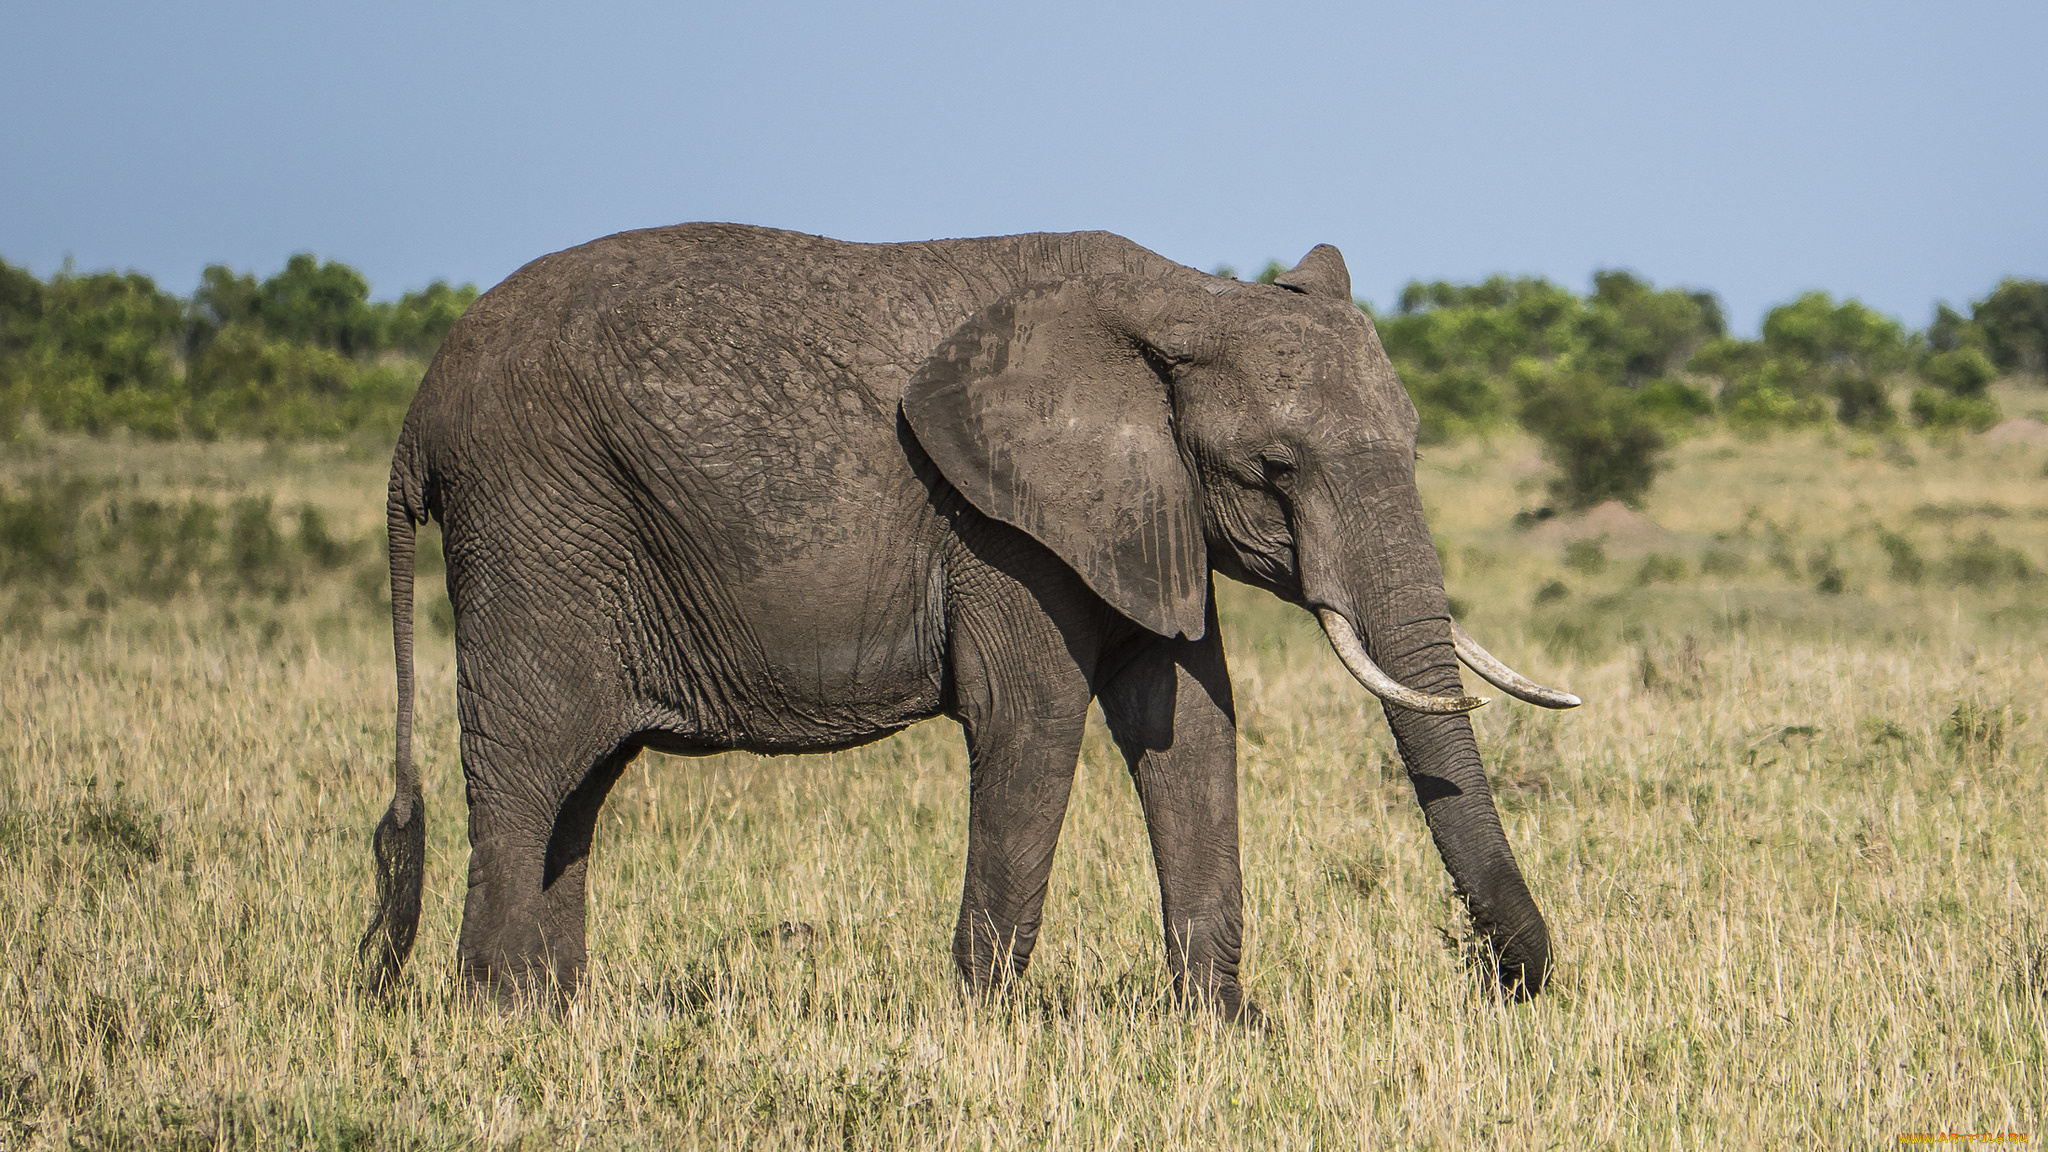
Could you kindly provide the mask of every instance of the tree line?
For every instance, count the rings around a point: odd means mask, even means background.
[[[1919,427],[1984,428],[1999,415],[1985,388],[2002,373],[2041,373],[2048,336],[2048,283],[2014,279],[2004,281],[1966,317],[1943,303],[1926,331],[1913,331],[1852,299],[1838,302],[1825,292],[1811,292],[1769,311],[1757,340],[1731,336],[1712,293],[1659,288],[1624,270],[1596,272],[1591,294],[1581,297],[1544,280],[1497,277],[1477,285],[1410,283],[1393,313],[1378,318],[1381,336],[1436,438],[1516,419],[1526,423],[1563,388],[1596,386],[1625,393],[1640,412],[1672,422],[1718,415],[1737,427],[1785,427],[1828,422],[1881,430],[1906,420]],[[1908,393],[1903,414],[1894,399]]]
[[[167,292],[142,273],[60,271],[46,280],[0,260],[0,437],[11,436],[30,412],[48,429],[103,434],[121,428],[153,438],[237,436],[333,439],[361,431],[394,433],[433,351],[478,293],[474,285],[453,286],[438,280],[395,301],[372,302],[366,278],[345,264],[300,253],[267,279],[211,264],[190,298]]]
[[[1374,314],[1380,337],[1420,413],[1424,442],[1438,442],[1518,424],[1538,437],[1559,472],[1552,493],[1569,508],[1612,499],[1640,503],[1671,439],[1717,422],[1749,434],[1834,423],[1877,432],[1909,426],[1939,431],[1983,430],[2001,418],[1987,387],[2002,375],[2040,376],[2048,366],[2048,283],[2008,277],[1965,313],[1941,303],[1927,329],[1916,331],[1853,300],[1813,291],[1769,311],[1756,340],[1730,335],[1718,298],[1708,291],[1663,288],[1622,269],[1595,272],[1591,292],[1583,296],[1544,279],[1497,276],[1477,284],[1411,281],[1390,311]],[[1269,283],[1285,270],[1275,261],[1258,279]]]
[[[1987,386],[1998,376],[2048,371],[2048,282],[2007,278],[1964,313],[1942,303],[1925,330],[1912,330],[1856,301],[1814,291],[1770,310],[1756,340],[1730,335],[1718,297],[1707,291],[1659,287],[1625,270],[1602,270],[1584,296],[1542,278],[1494,277],[1477,284],[1411,281],[1392,309],[1374,314],[1383,343],[1416,403],[1428,443],[1520,425],[1537,436],[1561,472],[1553,490],[1567,506],[1643,497],[1671,438],[1718,422],[1747,433],[1834,423],[1862,429],[1982,430],[2001,416]],[[121,428],[149,437],[329,438],[395,432],[428,360],[478,289],[439,281],[392,301],[372,302],[366,278],[345,264],[300,253],[267,279],[210,265],[190,298],[166,292],[141,273],[60,271],[45,280],[0,260],[0,438],[10,437],[31,414],[47,429],[102,434]],[[1258,279],[1269,283],[1284,270],[1274,261]]]

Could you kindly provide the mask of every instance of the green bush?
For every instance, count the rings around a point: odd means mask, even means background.
[[[1908,366],[1914,343],[1901,325],[1852,299],[1838,303],[1825,292],[1812,292],[1768,312],[1759,342],[1725,338],[1704,344],[1687,365],[1689,371],[1722,380],[1721,407],[1739,431],[1755,433],[1778,427],[1799,427],[1824,422],[1831,416],[1854,427],[1885,428],[1897,421],[1885,379]]]
[[[143,275],[106,273],[75,275],[66,268],[46,282],[0,263],[0,431],[10,435],[24,412],[34,409],[51,428],[99,433],[126,426],[151,436],[175,435],[181,400],[175,353],[183,325],[183,304]]]
[[[1921,378],[1955,397],[1970,399],[1981,398],[1998,373],[1998,367],[1987,350],[1989,339],[1983,326],[1962,316],[1945,304],[1940,304],[1925,336],[1926,347],[1917,369]]]
[[[1742,575],[1748,569],[1748,561],[1745,552],[1722,543],[1709,546],[1700,559],[1701,575],[1719,577],[1733,577]]]
[[[1982,431],[1999,422],[2001,414],[1997,404],[1993,399],[1958,396],[1933,388],[1922,388],[1914,390],[1909,406],[1909,412],[1915,424],[1928,429]]]
[[[1709,293],[1657,288],[1626,270],[1596,272],[1592,294],[1583,298],[1544,279],[1495,277],[1478,284],[1412,282],[1403,289],[1395,314],[1377,319],[1381,338],[1418,410],[1426,443],[1489,430],[1515,415],[1529,413],[1522,377],[1560,375],[1578,377],[1620,396],[1610,407],[1635,413],[1627,422],[1631,430],[1658,422],[1677,430],[1713,413],[1706,392],[1673,376],[1697,349],[1723,335],[1720,303]],[[1634,491],[1635,482],[1596,478],[1590,473],[1635,467],[1615,458],[1602,465],[1595,460],[1614,451],[1641,451],[1595,440],[1566,447],[1559,438],[1571,435],[1553,423],[1545,425],[1571,475],[1565,486]]]
[[[1565,545],[1563,557],[1566,567],[1588,575],[1598,575],[1606,569],[1608,562],[1603,539],[1571,541]]]
[[[1498,427],[1511,416],[1513,389],[1509,371],[1518,360],[1549,361],[1572,350],[1581,304],[1570,292],[1543,280],[1496,277],[1477,285],[1412,282],[1403,289],[1397,313],[1377,320],[1382,342],[1416,405],[1425,442],[1433,443]]]
[[[1846,574],[1838,562],[1834,544],[1825,544],[1810,551],[1806,559],[1807,574],[1815,580],[1815,590],[1826,595],[1837,595],[1843,593],[1847,586]]]
[[[1983,329],[1972,319],[1962,315],[1944,303],[1937,303],[1935,316],[1924,335],[1930,351],[1945,352],[1967,347],[1982,350],[1986,344]]]
[[[1829,415],[1824,401],[1818,396],[1795,393],[1762,382],[1732,387],[1722,395],[1723,412],[1736,431],[1753,434],[1780,427],[1797,428],[1824,422]]]
[[[74,476],[60,479],[38,478],[17,496],[0,489],[0,583],[13,586],[34,582],[68,582],[77,573],[80,558],[76,526],[87,504],[99,491],[100,485]]]
[[[316,345],[271,340],[250,329],[236,328],[223,333],[202,354],[191,370],[194,397],[185,414],[189,432],[204,437],[226,434],[280,438],[336,438],[361,429],[394,433],[418,383],[417,367],[360,362]]]
[[[1421,421],[1420,439],[1426,444],[1442,443],[1471,433],[1488,431],[1503,424],[1508,411],[1508,403],[1495,379],[1483,373],[1464,368],[1453,368],[1438,372],[1422,370],[1411,371],[1403,376]]]
[[[1926,565],[1917,548],[1906,537],[1888,530],[1879,530],[1878,541],[1889,559],[1889,577],[1895,582],[1910,585],[1919,585],[1925,577]]]
[[[1836,417],[1842,423],[1852,427],[1879,430],[1891,427],[1897,422],[1897,415],[1891,403],[1887,389],[1877,380],[1867,375],[1843,374],[1832,380],[1830,390],[1836,401]]]
[[[455,287],[442,280],[434,280],[423,290],[405,292],[396,303],[382,308],[382,347],[424,359],[432,356],[455,323],[480,294],[473,283]]]
[[[1660,378],[1646,383],[1638,392],[1638,403],[1644,413],[1670,426],[1679,427],[1689,426],[1714,414],[1715,406],[1712,398],[1702,389],[1679,380]]]
[[[12,492],[0,488],[0,589],[38,596],[86,587],[88,608],[102,608],[114,598],[136,598],[159,604],[200,588],[283,599],[302,591],[311,575],[351,564],[368,542],[336,538],[319,509],[305,504],[288,513],[275,509],[268,498],[239,498],[223,506],[196,497],[182,501],[121,497],[109,482],[62,476],[41,476]]]
[[[1768,313],[1763,324],[1763,343],[1773,356],[1794,360],[1820,370],[1841,367],[1876,375],[1904,366],[1908,345],[1904,329],[1896,322],[1851,299],[1837,304],[1827,292],[1808,292],[1790,304],[1778,306]]]
[[[1730,336],[1724,336],[1703,344],[1686,365],[1687,372],[1717,379],[1727,384],[1751,380],[1761,374],[1767,355],[1763,343]]]
[[[1698,348],[1725,335],[1725,323],[1719,301],[1711,293],[1658,289],[1628,271],[1609,269],[1594,273],[1594,292],[1587,302],[1578,327],[1585,342],[1584,365],[1611,382],[1634,388],[1679,370]]]
[[[1973,320],[1982,330],[1988,354],[1996,366],[2009,371],[2048,372],[2048,282],[2008,278],[2000,283],[1987,298],[1973,305]]]
[[[333,570],[349,562],[359,550],[357,544],[338,540],[331,535],[324,516],[319,509],[311,505],[304,505],[298,510],[295,543],[298,551],[317,567],[326,570]]]
[[[1950,585],[1989,588],[2008,583],[2032,581],[2039,574],[2029,557],[2019,550],[2001,545],[1987,532],[1980,531],[1972,540],[1954,546],[1943,564],[1944,575]]]
[[[1934,352],[1922,361],[1919,370],[1922,377],[1953,396],[1967,398],[1981,397],[1990,383],[1996,378],[1997,370],[1987,355],[1976,347],[1960,347],[1951,350]]]
[[[1539,438],[1545,458],[1560,470],[1549,486],[1553,496],[1568,508],[1581,509],[1612,499],[1639,508],[1663,463],[1664,435],[1641,406],[1635,392],[1611,387],[1589,373],[1529,373],[1524,376],[1520,414],[1521,423]]]
[[[1636,572],[1635,583],[1644,586],[1657,583],[1674,583],[1684,580],[1688,573],[1688,566],[1682,557],[1653,553],[1644,558]]]

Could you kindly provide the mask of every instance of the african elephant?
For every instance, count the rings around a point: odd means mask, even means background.
[[[619,233],[530,263],[480,299],[454,328],[425,377],[396,447],[387,500],[398,690],[396,794],[375,835],[379,906],[361,946],[369,988],[389,988],[413,945],[420,907],[425,839],[419,779],[410,754],[414,532],[430,516],[442,523],[458,656],[458,703],[472,851],[458,957],[469,985],[502,1001],[573,994],[585,964],[586,872],[594,822],[609,788],[638,751],[800,753],[859,746],[941,713],[962,724],[971,755],[970,837],[953,957],[968,986],[987,990],[1022,970],[1031,956],[1090,700],[1098,700],[1139,792],[1160,884],[1166,956],[1177,994],[1243,1014],[1235,719],[1210,574],[1247,582],[1316,613],[1346,666],[1381,699],[1436,844],[1511,995],[1540,991],[1549,966],[1549,934],[1503,835],[1468,720],[1453,653],[1507,692],[1557,708],[1579,703],[1505,669],[1453,623],[1414,477],[1417,418],[1333,247],[1318,246],[1272,287],[1202,274],[1111,234],[1029,235],[873,246],[722,223]]]

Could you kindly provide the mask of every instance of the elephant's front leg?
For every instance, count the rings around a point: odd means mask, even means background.
[[[1091,696],[1087,680],[1056,625],[1020,602],[992,619],[996,627],[965,626],[957,634],[956,709],[967,735],[971,772],[966,874],[953,952],[960,975],[975,992],[993,991],[1025,970],[1038,936],[1048,880],[1071,789]]]
[[[1049,876],[1068,801],[1085,722],[1085,700],[1072,719],[1038,717],[1024,723],[998,725],[999,733],[984,731],[970,743],[972,767],[966,874],[953,951],[960,974],[976,992],[996,989],[1025,970],[1039,932]]]
[[[1127,760],[1142,800],[1160,886],[1167,958],[1179,997],[1211,1002],[1229,1020],[1257,1014],[1240,986],[1242,903],[1236,787],[1236,732],[1232,695],[1212,598],[1205,637],[1197,641],[1154,639],[1106,685],[1100,697],[1107,722]]]

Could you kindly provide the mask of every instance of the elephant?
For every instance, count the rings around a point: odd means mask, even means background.
[[[1433,839],[1507,995],[1527,999],[1546,985],[1550,935],[1504,835],[1475,744],[1457,660],[1513,696],[1554,708],[1580,702],[1508,670],[1453,621],[1414,474],[1418,419],[1335,248],[1320,244],[1271,286],[1201,273],[1110,233],[1043,234],[873,245],[727,223],[624,232],[535,260],[475,301],[434,357],[397,438],[387,502],[398,705],[394,796],[374,835],[377,907],[359,950],[367,989],[390,992],[416,939],[424,869],[424,802],[412,752],[415,533],[431,517],[442,525],[457,661],[457,700],[471,852],[458,949],[462,985],[490,1003],[569,1003],[586,967],[586,881],[594,822],[610,787],[639,751],[811,753],[859,746],[942,714],[962,725],[969,753],[968,849],[952,957],[969,992],[998,992],[1029,963],[1090,704],[1096,701],[1136,785],[1155,863],[1172,994],[1234,1020],[1256,1013],[1241,984],[1242,924],[1234,705],[1213,592],[1217,573],[1314,612],[1345,667],[1381,701]]]

